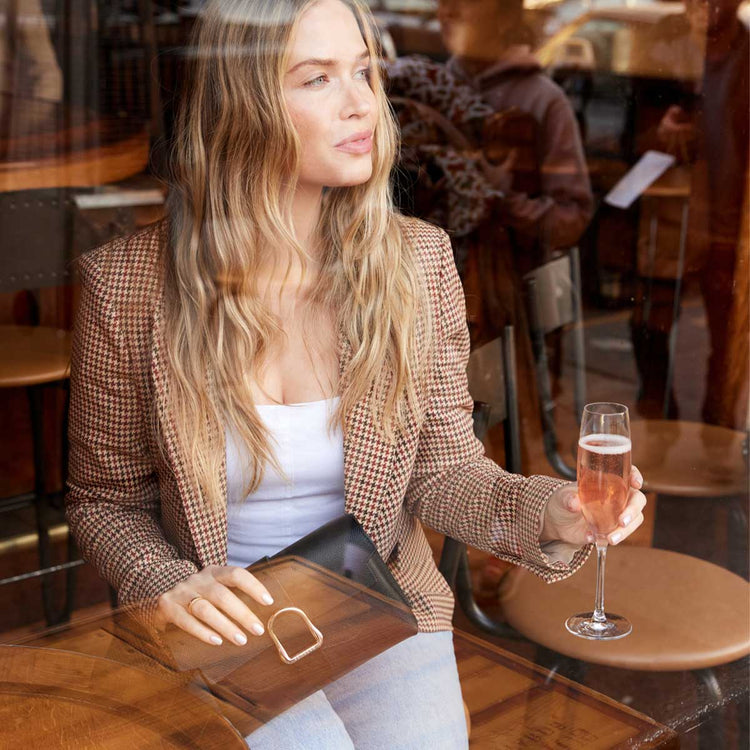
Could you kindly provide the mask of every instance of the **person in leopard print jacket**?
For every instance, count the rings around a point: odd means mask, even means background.
[[[578,242],[594,212],[592,194],[576,119],[563,91],[544,74],[522,36],[521,3],[517,0],[475,0],[471,3],[440,0],[438,11],[444,43],[452,55],[445,66],[421,57],[400,58],[389,66],[389,96],[398,104],[406,99],[433,108],[464,137],[462,143],[444,129],[429,141],[429,129],[434,126],[418,113],[405,114],[398,106],[404,143],[413,151],[405,150],[402,164],[414,159],[429,172],[437,173],[447,194],[440,214],[432,213],[429,218],[449,230],[457,240],[457,266],[463,271],[462,240],[491,216],[511,232],[518,268],[523,272]],[[506,149],[501,158],[492,158],[492,116],[514,110],[527,114],[525,140],[530,146],[525,160],[535,162],[530,170],[516,148]],[[536,171],[536,179],[519,179],[519,173]]]

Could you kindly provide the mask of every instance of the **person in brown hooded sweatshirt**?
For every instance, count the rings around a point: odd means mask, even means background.
[[[457,79],[472,86],[495,111],[516,108],[532,116],[537,125],[536,142],[536,159],[540,181],[539,192],[534,195],[510,189],[506,190],[502,208],[503,219],[515,232],[517,242],[526,247],[536,246],[543,261],[556,251],[575,246],[592,217],[593,200],[577,122],[571,106],[562,90],[542,71],[540,64],[531,52],[531,37],[522,20],[522,0],[439,0],[438,13],[444,43],[452,56],[446,65]],[[509,165],[497,167],[497,181],[503,181],[503,172]]]

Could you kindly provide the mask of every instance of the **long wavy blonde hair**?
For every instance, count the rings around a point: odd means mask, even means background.
[[[192,36],[193,71],[177,116],[172,161],[172,187],[169,198],[170,238],[165,267],[165,332],[170,372],[169,385],[174,427],[189,468],[211,508],[224,503],[220,475],[223,454],[218,436],[230,427],[251,458],[247,492],[257,489],[267,463],[278,468],[267,431],[255,408],[250,386],[269,352],[284,335],[278,320],[261,302],[253,270],[268,260],[269,250],[285,245],[304,267],[310,256],[296,240],[291,220],[291,205],[297,179],[300,144],[284,102],[282,86],[291,35],[302,12],[317,0],[215,0],[207,5]],[[381,80],[379,39],[369,10],[358,0],[342,0],[354,13],[373,61],[370,80],[379,108],[374,138],[372,176],[364,185],[325,190],[316,236],[322,265],[310,298],[332,311],[352,356],[335,387],[341,399],[331,422],[346,428],[346,418],[355,404],[371,393],[372,416],[382,436],[394,442],[411,418],[419,418],[418,397],[426,376],[432,328],[425,302],[426,291],[415,256],[402,235],[402,220],[392,206],[390,175],[397,149],[397,131]]]

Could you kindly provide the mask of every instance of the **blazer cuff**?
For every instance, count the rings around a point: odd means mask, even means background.
[[[539,539],[544,513],[547,503],[556,489],[570,483],[566,480],[539,475],[528,478],[528,484],[523,491],[520,504],[519,537],[523,565],[548,582],[560,580],[574,573],[587,559],[591,551],[592,545],[585,545],[581,547],[563,542],[551,541],[542,546]]]
[[[553,540],[542,544],[541,548],[543,555],[547,560],[547,564],[560,563],[567,565],[571,564],[575,555],[583,547],[578,545],[557,540]]]

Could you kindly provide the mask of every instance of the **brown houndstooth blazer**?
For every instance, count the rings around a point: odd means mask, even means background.
[[[69,438],[71,443],[66,517],[83,554],[117,590],[121,604],[136,605],[147,624],[159,595],[204,566],[227,564],[226,512],[214,516],[205,508],[200,491],[188,478],[167,411],[160,258],[169,232],[164,220],[129,237],[109,243],[85,255],[80,262],[82,292],[73,341]],[[370,416],[369,395],[348,416],[344,432],[346,510],[360,522],[409,598],[421,631],[451,629],[453,599],[449,588],[437,569],[420,523],[530,569],[549,582],[564,578],[583,564],[589,549],[578,550],[570,564],[550,561],[539,548],[538,533],[541,510],[560,480],[509,474],[483,455],[483,447],[473,434],[466,370],[469,348],[464,298],[446,233],[416,219],[404,221],[404,230],[422,265],[436,326],[436,348],[424,419],[391,446],[378,436]],[[167,450],[161,452],[155,440],[154,418],[164,438]],[[340,356],[342,368],[351,354],[342,338]]]

